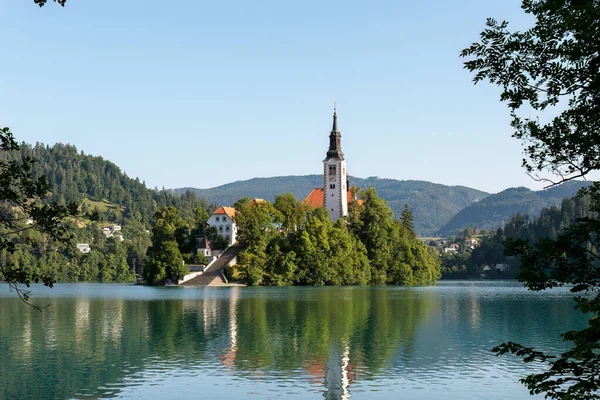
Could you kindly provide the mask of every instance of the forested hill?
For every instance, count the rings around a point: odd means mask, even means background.
[[[33,158],[36,162],[34,166],[34,172],[37,176],[46,175],[52,191],[51,200],[64,204],[72,202],[80,203],[86,212],[99,211],[101,220],[121,222],[125,219],[132,219],[149,224],[154,213],[160,206],[173,205],[180,209],[184,216],[192,216],[196,207],[210,208],[206,199],[199,199],[191,192],[180,196],[174,195],[168,190],[149,190],[143,181],[129,177],[113,163],[97,156],[88,155],[78,151],[75,146],[60,143],[50,146],[38,143],[33,146],[23,143],[19,152],[1,153],[0,157],[18,159],[24,156]]]
[[[201,207],[209,211],[217,205],[231,205],[242,197],[259,197],[272,201],[277,195],[289,192],[301,201],[313,188],[322,186],[322,176],[318,175],[259,178],[235,182],[209,189],[195,189],[156,190],[148,189],[144,182],[127,176],[117,165],[100,157],[84,154],[71,145],[59,144],[49,146],[38,143],[34,145],[22,144],[20,151],[12,154],[3,154],[2,157],[18,158],[28,155],[36,160],[34,173],[46,175],[52,189],[52,199],[60,203],[79,202],[86,212],[99,211],[101,220],[116,222],[132,219],[149,224],[155,211],[162,206],[171,205],[177,207],[184,218],[192,218],[196,208]],[[414,215],[414,224],[417,234],[424,236],[436,233],[445,234],[476,225],[479,229],[500,227],[515,214],[520,212],[535,216],[545,207],[558,205],[564,197],[573,197],[584,182],[571,182],[543,191],[535,192],[525,188],[513,188],[494,195],[462,186],[449,186],[420,181],[402,181],[372,177],[365,179],[350,177],[351,185],[363,188],[374,187],[382,198],[388,201],[395,214],[399,216],[404,205],[408,204]]]
[[[588,186],[590,182],[576,181],[571,181],[548,189],[539,191],[533,191],[525,187],[511,188],[489,196],[479,202],[472,204],[459,212],[445,225],[437,233],[443,236],[460,231],[466,228],[475,226],[480,229],[494,229],[504,225],[517,213],[526,214],[533,218],[540,214],[543,208],[561,205],[563,198],[575,196],[580,188]]]
[[[414,221],[415,231],[420,235],[428,235],[435,232],[452,218],[459,211],[472,204],[485,198],[488,193],[462,186],[449,186],[421,181],[400,181],[392,179],[380,179],[372,177],[366,179],[350,177],[350,185],[365,189],[371,186],[376,189],[380,197],[388,201],[395,214],[399,216],[405,204],[408,204],[414,215]],[[312,189],[323,185],[323,177],[318,175],[256,178],[244,181],[239,181],[208,189],[193,189],[199,197],[205,197],[211,202],[230,205],[240,198],[245,197],[258,197],[271,201],[279,194],[290,192],[299,200],[304,199]],[[193,188],[173,189],[177,194]]]

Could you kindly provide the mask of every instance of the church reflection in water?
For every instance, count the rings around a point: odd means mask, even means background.
[[[325,399],[350,399],[352,384],[357,380],[358,366],[369,371],[366,376],[389,365],[393,356],[412,342],[415,329],[419,321],[427,321],[427,314],[436,313],[435,302],[405,298],[390,299],[390,292],[385,290],[378,291],[356,289],[352,292],[340,290],[344,295],[334,289],[328,296],[322,292],[314,298],[310,298],[310,292],[300,290],[298,295],[304,296],[308,294],[308,301],[298,302],[298,298],[269,300],[243,297],[241,288],[230,288],[225,308],[219,300],[204,299],[202,311],[206,338],[216,331],[227,332],[227,340],[218,361],[233,375],[264,378],[270,375],[290,374],[291,379],[308,381],[313,390],[322,392]],[[227,328],[216,328],[217,320],[222,321],[218,313],[226,313]]]
[[[233,288],[181,289],[177,298],[154,300],[139,299],[67,298],[52,299],[52,307],[42,314],[25,309],[18,300],[4,299],[0,304],[0,349],[3,353],[0,381],[21,383],[0,389],[0,398],[41,398],[116,397],[130,385],[143,387],[157,377],[171,372],[176,376],[204,377],[217,376],[222,380],[245,387],[270,384],[269,388],[285,387],[327,399],[347,399],[384,377],[424,374],[417,379],[427,379],[426,371],[452,366],[453,370],[470,367],[475,360],[460,346],[467,342],[471,348],[479,344],[488,356],[491,335],[508,330],[519,313],[542,315],[572,315],[570,302],[483,302],[477,294],[466,291],[460,296],[444,296],[443,292],[376,288]],[[553,332],[552,323],[544,320],[534,327],[536,332]],[[499,317],[482,322],[485,314]],[[205,383],[200,378],[192,384]]]
[[[12,343],[6,362],[28,367],[22,370],[2,369],[2,380],[14,381],[17,376],[25,382],[35,382],[40,375],[49,378],[45,383],[25,385],[19,394],[35,398],[46,390],[54,398],[64,398],[85,396],[112,397],[124,388],[113,382],[145,382],[143,376],[156,369],[186,371],[195,376],[221,370],[233,378],[261,382],[283,380],[296,386],[303,386],[327,399],[349,399],[359,368],[372,373],[389,365],[395,354],[413,340],[415,326],[436,308],[432,302],[400,297],[392,298],[389,290],[331,288],[327,290],[313,290],[309,288],[273,288],[265,293],[234,287],[217,290],[185,289],[185,299],[139,300],[80,298],[56,299],[50,309],[40,316],[22,310],[21,304],[11,301],[2,303],[3,318],[9,317],[12,329],[0,328],[0,343]],[[18,337],[8,337],[12,332],[21,332]]]

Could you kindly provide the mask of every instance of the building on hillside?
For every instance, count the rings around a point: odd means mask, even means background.
[[[77,220],[76,223],[78,228],[81,229],[85,228],[85,222]]]
[[[229,244],[236,243],[237,227],[234,221],[235,214],[236,210],[232,207],[228,207],[224,206],[216,210],[210,217],[207,222],[208,226],[214,227],[219,235],[228,240]]]
[[[356,199],[355,190],[350,187],[346,168],[347,164],[341,148],[341,134],[338,128],[336,110],[334,107],[333,122],[333,126],[329,136],[329,148],[323,161],[324,167],[324,174],[323,187],[313,189],[310,194],[306,197],[303,203],[314,208],[324,207],[327,211],[331,219],[335,221],[342,217],[348,216],[348,202]]]
[[[88,254],[90,252],[91,248],[89,244],[85,243],[78,243],[77,246],[78,250],[82,253],[84,254]]]
[[[109,226],[105,226],[101,228],[103,233],[106,237],[107,238],[118,238],[121,242],[124,241],[124,238],[121,231],[121,226],[116,224]]]

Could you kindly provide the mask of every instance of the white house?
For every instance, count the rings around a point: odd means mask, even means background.
[[[234,221],[235,215],[235,208],[223,206],[216,210],[210,217],[206,223],[210,226],[216,228],[218,234],[224,238],[228,240],[229,244],[236,243],[237,227]]]
[[[85,243],[79,243],[78,242],[77,247],[81,253],[86,254],[87,254],[90,252],[91,248],[89,244]]]

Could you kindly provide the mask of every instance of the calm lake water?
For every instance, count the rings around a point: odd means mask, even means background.
[[[509,355],[496,357],[489,349],[508,339],[548,350],[565,349],[559,333],[585,326],[586,318],[573,310],[572,296],[564,289],[531,293],[515,282],[442,282],[436,286],[413,288],[382,287],[270,288],[158,288],[104,284],[57,284],[54,289],[33,287],[34,303],[52,305],[41,314],[20,302],[5,284],[0,286],[0,399],[65,399],[74,398],[175,399],[190,398],[323,399],[529,399],[528,391],[517,380],[535,367]]]

